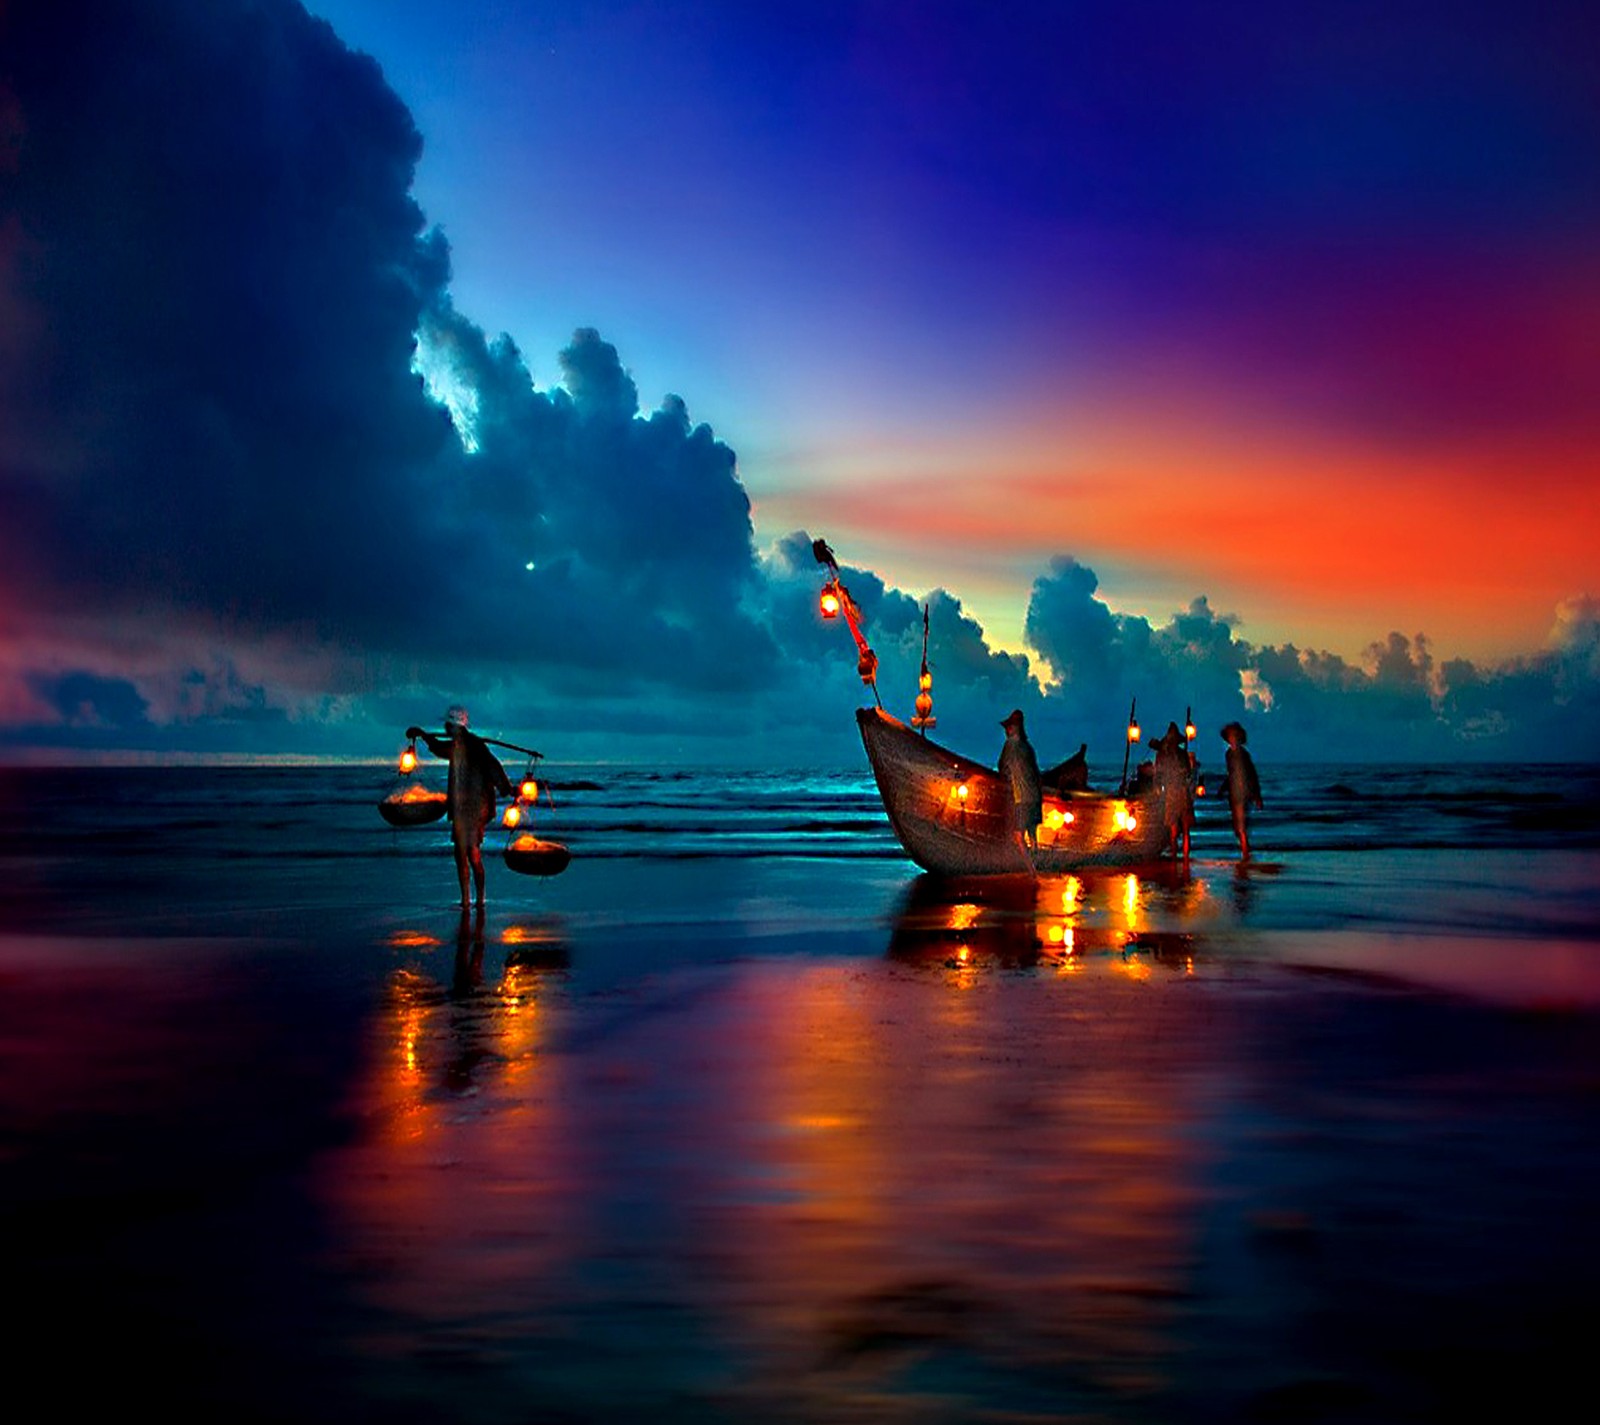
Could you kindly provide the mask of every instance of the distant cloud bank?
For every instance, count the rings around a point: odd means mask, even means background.
[[[862,695],[847,635],[818,619],[809,530],[758,550],[734,452],[672,395],[647,412],[619,353],[595,331],[580,330],[560,356],[560,384],[539,390],[510,337],[493,338],[451,304],[448,244],[410,197],[422,138],[377,68],[290,0],[25,0],[0,11],[0,749],[387,752],[398,730],[465,696],[480,723],[534,730],[575,757],[680,754],[702,761],[850,762],[859,756],[849,710]],[[998,745],[998,718],[1022,706],[1042,755],[1118,756],[1130,698],[1153,734],[1191,708],[1209,738],[1226,720],[1245,719],[1262,756],[1397,759],[1473,756],[1593,759],[1584,735],[1600,707],[1600,602],[1578,595],[1557,609],[1548,646],[1495,668],[1436,658],[1425,637],[1389,634],[1359,666],[1317,650],[1251,645],[1201,595],[1160,625],[1109,608],[1092,569],[1064,554],[1034,580],[1023,636],[1033,658],[997,651],[951,591],[916,598],[863,569],[844,569],[883,664],[879,682],[891,711],[910,713],[927,603],[940,735],[981,757]]]

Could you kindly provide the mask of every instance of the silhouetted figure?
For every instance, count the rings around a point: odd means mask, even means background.
[[[1175,723],[1170,722],[1166,731],[1159,739],[1151,739],[1149,745],[1154,748],[1153,783],[1158,794],[1160,813],[1166,832],[1166,842],[1186,864],[1189,859],[1190,830],[1192,823],[1192,784],[1193,760],[1184,746],[1182,735]]]
[[[812,541],[812,551],[816,561],[832,570],[835,574],[839,573],[835,555],[825,539],[817,538]]]
[[[422,738],[435,755],[448,760],[447,807],[460,888],[460,904],[464,909],[469,904],[469,871],[476,890],[477,906],[484,904],[484,870],[480,851],[484,833],[495,812],[497,791],[509,797],[514,793],[504,768],[482,739],[467,730],[468,715],[466,709],[457,704],[446,711],[444,732],[441,737],[416,727],[407,728],[407,737]]]
[[[1071,757],[1041,773],[1042,784],[1058,792],[1083,791],[1089,789],[1085,742]]]
[[[1006,741],[999,756],[999,771],[1008,781],[1011,793],[1015,828],[1024,851],[1031,851],[1035,845],[1036,830],[1042,818],[1042,792],[1040,775],[1035,753],[1025,734],[1023,712],[1014,710],[1001,724],[1006,729]]]
[[[1251,806],[1260,809],[1263,805],[1258,775],[1253,760],[1245,747],[1246,735],[1244,727],[1239,722],[1231,722],[1221,729],[1221,735],[1228,744],[1226,759],[1226,791],[1230,806],[1233,828],[1239,844],[1242,860],[1249,860],[1248,816]]]

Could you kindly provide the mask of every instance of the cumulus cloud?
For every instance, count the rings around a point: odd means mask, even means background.
[[[1263,756],[1389,760],[1444,759],[1458,756],[1567,757],[1582,753],[1560,727],[1580,725],[1600,707],[1600,605],[1587,595],[1563,603],[1546,649],[1496,667],[1481,668],[1464,659],[1437,664],[1426,636],[1394,633],[1369,645],[1358,664],[1332,653],[1287,645],[1257,646],[1237,636],[1238,618],[1217,615],[1202,596],[1158,626],[1138,616],[1115,613],[1098,596],[1094,572],[1068,557],[1058,557],[1034,586],[1026,621],[1027,640],[1059,673],[1046,701],[1079,726],[1102,729],[1101,746],[1112,740],[1132,696],[1138,697],[1142,720],[1159,725],[1190,707],[1200,728],[1202,757],[1223,722],[1243,718]]]

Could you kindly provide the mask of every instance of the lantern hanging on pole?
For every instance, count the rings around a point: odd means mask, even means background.
[[[819,600],[819,611],[824,620],[832,620],[842,612],[858,649],[857,671],[864,685],[872,688],[875,701],[881,707],[876,681],[878,659],[864,635],[860,610],[839,578],[839,571],[825,542],[818,540],[813,545],[815,556],[831,570],[831,576],[823,587]]]
[[[414,739],[402,753],[399,760],[399,770],[401,775],[408,775],[417,767],[417,755]]]
[[[1120,794],[1125,794],[1127,789],[1129,760],[1132,748],[1140,739],[1140,730],[1136,717],[1136,697],[1130,701],[1130,710],[1125,747],[1124,763],[1121,781]]]
[[[923,632],[921,666],[918,683],[918,693],[915,700],[915,714],[911,720],[912,726],[922,729],[925,737],[927,728],[935,726],[937,719],[932,713],[932,676],[927,659],[927,648],[929,633],[929,606],[925,603],[923,613]]]

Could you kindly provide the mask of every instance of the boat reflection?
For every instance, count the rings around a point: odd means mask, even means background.
[[[1092,956],[1116,956],[1126,963],[1164,964],[1186,972],[1193,969],[1196,938],[1192,927],[1211,910],[1208,887],[1173,866],[1138,871],[1097,871],[1043,878],[989,876],[961,879],[922,875],[909,885],[895,922],[887,952],[892,959],[955,970],[986,964],[1005,969],[1049,965],[1068,970]]]

